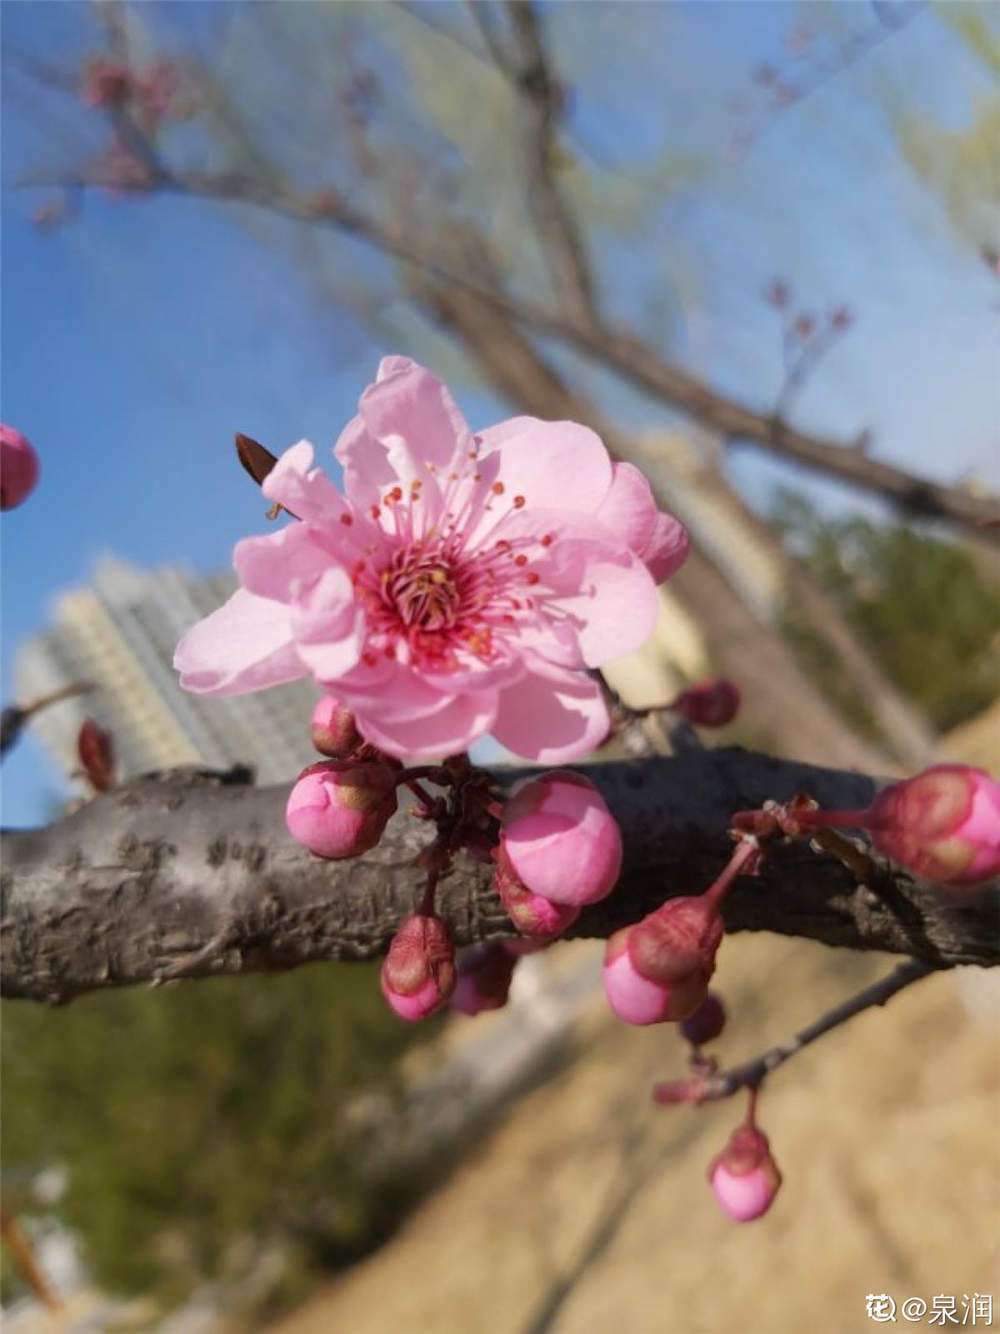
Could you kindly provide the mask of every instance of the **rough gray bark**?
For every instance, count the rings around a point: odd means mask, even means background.
[[[61,1002],[90,990],[171,978],[285,969],[316,960],[366,960],[383,953],[398,922],[418,901],[422,878],[407,863],[430,834],[427,825],[400,813],[377,849],[362,859],[335,863],[315,859],[287,835],[282,818],[287,789],[232,785],[180,770],[156,780],[140,779],[99,797],[49,828],[3,835],[2,990],[6,996]],[[821,769],[735,749],[723,749],[588,768],[622,826],[627,855],[620,883],[608,900],[585,911],[571,934],[604,937],[673,896],[702,890],[727,858],[727,823],[732,812],[805,790],[827,805],[851,808],[868,804],[876,785],[863,775]],[[939,966],[1000,963],[997,892],[993,890],[964,905],[898,871],[878,867],[864,884],[853,871],[799,842],[768,858],[762,877],[737,883],[726,904],[728,930],[768,930],[858,949],[891,951]],[[442,884],[440,902],[460,944],[514,933],[490,885],[490,868],[462,859]],[[501,770],[500,783],[513,783],[525,770]]]

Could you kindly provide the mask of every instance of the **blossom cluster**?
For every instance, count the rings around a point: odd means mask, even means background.
[[[488,734],[517,754],[548,767],[581,759],[605,740],[612,721],[599,669],[644,642],[658,614],[657,584],[676,571],[689,550],[684,525],[658,509],[647,481],[632,465],[612,462],[599,438],[583,425],[519,417],[473,433],[441,381],[405,357],[387,357],[334,448],[345,479],[341,491],[313,463],[313,447],[304,440],[276,459],[244,436],[240,454],[287,525],[237,544],[233,558],[241,586],[226,604],[186,633],[174,656],[184,687],[202,694],[229,696],[311,676],[321,689],[309,730],[322,759],[304,769],[287,797],[286,822],[290,834],[319,858],[353,858],[378,846],[404,790],[417,801],[412,813],[435,831],[412,865],[423,875],[422,891],[388,943],[380,981],[388,1005],[405,1021],[422,1020],[448,1007],[471,1016],[506,1004],[520,956],[545,948],[615,888],[624,854],[620,827],[594,783],[582,774],[549,767],[508,794],[468,758],[468,747]],[[731,858],[704,892],[669,895],[657,909],[609,937],[602,980],[611,1010],[631,1025],[676,1023],[690,1045],[695,1080],[657,1086],[660,1102],[700,1101],[716,1063],[703,1050],[725,1027],[726,1008],[709,989],[724,933],[723,899],[740,877],[756,876],[773,842],[834,826],[865,828],[876,851],[955,893],[1000,873],[1000,786],[980,770],[943,764],[882,791],[866,811],[824,811],[806,797],[733,815]],[[782,1182],[767,1139],[755,1122],[758,1083],[749,1083],[750,1109],[708,1171],[712,1189],[728,1217],[746,1222],[768,1211]],[[518,936],[457,950],[451,925],[438,910],[437,888],[460,854],[491,866],[493,887]],[[716,679],[689,686],[667,708],[697,726],[722,727],[734,718],[741,698],[732,682]]]

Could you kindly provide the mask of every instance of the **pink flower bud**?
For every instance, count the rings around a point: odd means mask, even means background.
[[[586,777],[570,772],[549,772],[527,783],[505,807],[501,823],[500,843],[515,874],[526,888],[554,903],[578,907],[601,900],[612,890],[621,869],[622,843],[619,827],[600,795]]]
[[[5,511],[16,507],[22,503],[33,490],[38,480],[39,468],[38,458],[30,442],[17,430],[4,424],[0,424],[0,509]]]
[[[393,938],[381,971],[380,984],[384,996],[397,1015],[410,1022],[421,1020],[442,1009],[448,1002],[456,987],[455,951],[448,924],[437,915],[414,914],[404,920]]]
[[[723,1211],[735,1222],[752,1221],[768,1211],[782,1182],[780,1171],[770,1153],[768,1138],[753,1125],[745,1123],[735,1130],[724,1150],[710,1164],[708,1176],[714,1194]]]
[[[715,966],[715,956],[724,933],[724,924],[715,902],[704,895],[671,899],[641,921],[614,934],[608,941],[603,970],[604,990],[614,1012],[626,1022],[639,1025],[682,1020],[693,1014],[704,1001]]]
[[[527,888],[515,874],[502,844],[494,852],[495,863],[493,884],[513,924],[521,934],[537,941],[548,941],[562,934],[580,915],[581,908],[571,905],[556,903]]]
[[[877,849],[913,872],[944,885],[959,888],[979,884],[1000,875],[1000,784],[984,771],[955,763],[933,766],[917,776],[881,790],[870,807],[865,822]]]
[[[486,1011],[502,1008],[507,1002],[513,973],[517,957],[505,947],[503,942],[493,942],[462,951],[458,958],[458,980],[450,1002],[451,1008],[470,1016]]]
[[[721,727],[731,722],[737,713],[741,698],[739,688],[731,681],[721,678],[711,678],[693,685],[679,695],[670,706],[693,724],[705,727]]]
[[[326,694],[318,700],[311,718],[311,738],[316,750],[325,755],[336,758],[346,757],[361,745],[362,739],[356,727],[354,714],[332,695]]]
[[[309,766],[302,772],[292,788],[286,807],[286,825],[293,837],[318,856],[333,859],[349,858],[368,851],[376,845],[396,807],[395,775],[389,766],[376,762],[368,763],[328,760]]]
[[[725,1008],[720,998],[711,992],[706,995],[699,1008],[681,1022],[681,1031],[686,1041],[695,1047],[701,1047],[714,1040],[721,1034],[725,1026],[726,1018]]]
[[[113,106],[120,105],[130,95],[132,78],[130,70],[123,62],[104,56],[97,56],[88,62],[81,90],[81,99],[86,107]]]

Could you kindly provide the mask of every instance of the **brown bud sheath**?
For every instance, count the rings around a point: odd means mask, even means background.
[[[93,720],[88,718],[82,723],[77,740],[78,756],[85,775],[96,792],[107,792],[114,784],[114,769],[115,765],[113,741],[110,732],[99,727]]]

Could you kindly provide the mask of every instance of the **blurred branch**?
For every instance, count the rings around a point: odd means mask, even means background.
[[[537,333],[554,336],[617,371],[624,378],[732,442],[744,442],[865,491],[875,492],[907,513],[948,520],[986,541],[1000,543],[1000,528],[992,527],[1000,517],[1000,500],[921,478],[875,459],[855,446],[798,430],[778,416],[757,410],[718,392],[682,368],[662,358],[657,351],[632,334],[586,323],[510,293],[454,257],[446,229],[412,220],[407,224],[385,222],[354,204],[334,189],[301,194],[285,183],[232,172],[169,171],[150,188],[206,199],[240,201],[310,224],[329,226],[369,241],[386,254],[471,293]],[[98,169],[68,178],[65,173],[32,173],[22,178],[20,185],[52,185],[85,190],[110,184]],[[131,187],[135,194],[149,193],[149,187]]]
[[[476,46],[474,42],[468,40],[464,33],[453,25],[441,19],[436,10],[429,7],[424,0],[393,0],[395,7],[436,34],[451,42],[483,65],[493,69],[494,62],[488,53]],[[479,5],[472,5],[473,10]]]
[[[554,129],[562,109],[563,93],[553,75],[543,45],[537,12],[531,0],[507,0],[506,9],[519,54],[516,62],[505,69],[516,92],[528,200],[556,292],[558,306],[581,325],[598,327],[600,322],[594,303],[593,280],[580,233],[552,169],[557,151]]]
[[[506,74],[511,69],[511,60],[504,47],[496,26],[490,0],[466,0],[466,6],[479,30],[485,45],[495,66]]]
[[[286,969],[317,960],[368,960],[383,953],[400,919],[414,908],[422,883],[411,862],[427,838],[422,823],[397,814],[380,846],[363,858],[342,862],[316,860],[284,829],[285,788],[254,789],[181,769],[155,780],[141,778],[100,796],[49,828],[3,835],[2,992],[7,996],[59,1002],[96,989],[165,979]],[[876,783],[862,775],[791,763],[736,749],[718,750],[591,767],[588,771],[621,824],[627,856],[616,893],[585,911],[570,934],[606,937],[675,894],[689,893],[709,882],[728,856],[727,824],[733,811],[806,791],[828,806],[866,806]],[[727,930],[769,930],[853,948],[903,954],[933,967],[1000,963],[995,889],[964,905],[901,872],[879,867],[865,884],[843,863],[796,841],[769,854],[761,876],[735,885],[725,909]],[[490,883],[491,868],[463,859],[442,883],[442,907],[459,945],[514,933]],[[496,779],[505,785],[525,776],[525,770],[501,770]]]
[[[758,727],[768,713],[767,731],[773,745],[800,754],[801,732],[794,742],[788,734],[788,719],[801,729],[805,719],[813,733],[806,753],[822,754],[832,763],[887,768],[892,762],[890,756],[858,741],[808,679],[775,628],[751,613],[721,578],[714,578],[711,596],[686,596],[688,581],[713,574],[704,555],[696,550],[671,586],[697,615],[717,668],[750,685],[748,673],[760,668],[750,691]],[[520,410],[546,419],[569,418],[589,424],[602,437],[615,457],[634,461],[649,478],[664,509],[677,508],[661,474],[652,448],[634,443],[603,418],[584,394],[571,392],[552,365],[544,360],[533,342],[489,305],[452,286],[417,282],[416,291],[423,304],[472,351],[497,389]],[[783,590],[833,655],[845,677],[861,695],[896,758],[917,769],[932,761],[936,747],[934,735],[919,711],[895,687],[844,618],[836,603],[714,469],[702,468],[696,485],[753,530],[754,539],[779,573]],[[754,667],[749,667],[746,643],[742,642],[738,627],[746,626]],[[722,633],[712,633],[716,617]]]
[[[5,707],[0,715],[0,755],[5,754],[18,740],[24,727],[33,716],[45,709],[67,698],[92,692],[95,688],[90,682],[76,682],[36,699],[25,705],[12,705]]]

